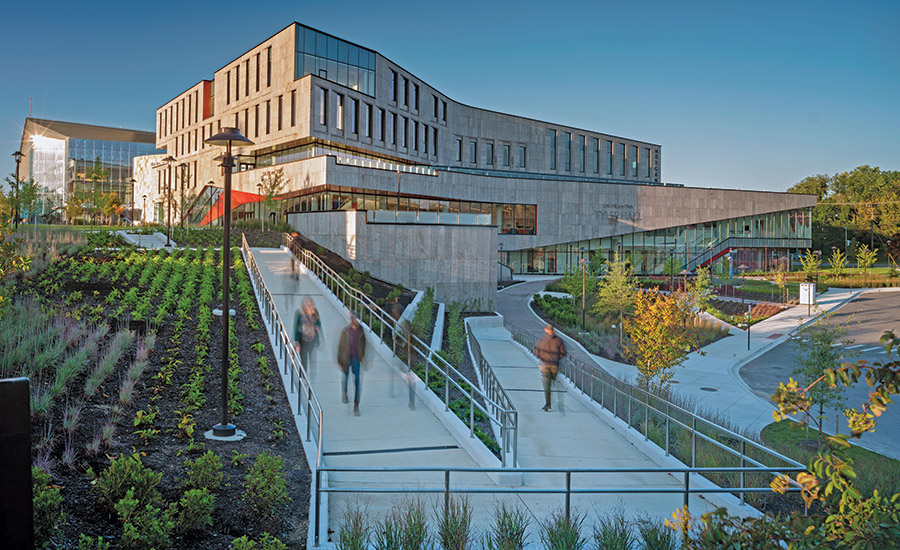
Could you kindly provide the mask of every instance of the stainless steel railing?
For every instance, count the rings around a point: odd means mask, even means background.
[[[671,431],[673,427],[686,430],[691,436],[689,467],[697,468],[697,441],[704,441],[720,449],[739,460],[742,468],[749,464],[755,467],[766,469],[771,467],[750,456],[751,452],[780,462],[785,465],[782,471],[793,471],[792,467],[805,469],[802,464],[744,436],[727,429],[657,395],[616,378],[598,366],[587,364],[567,355],[560,363],[560,373],[567,377],[578,389],[626,423],[630,429],[642,430],[645,441],[652,442],[649,435],[651,413],[664,424],[663,447],[667,457],[671,454]],[[523,328],[508,322],[503,323],[515,340],[530,351],[535,345],[537,338]],[[739,492],[744,503],[744,476],[742,472],[739,486],[735,492]],[[740,447],[735,449],[721,442],[720,438]]]
[[[490,422],[501,427],[500,455],[501,467],[515,466],[517,458],[517,440],[518,418],[517,411],[505,392],[492,391],[490,395],[469,380],[420,339],[407,330],[363,292],[347,284],[342,277],[331,269],[314,254],[295,243],[289,234],[283,234],[284,245],[364,324],[386,344],[390,346],[395,354],[402,359],[404,355],[407,369],[412,370],[413,366],[422,365],[424,369],[424,382],[427,387],[431,376],[439,376],[444,378],[443,397],[445,411],[449,411],[451,385],[470,402],[468,424],[470,437],[475,438],[475,409],[479,410],[487,416]]]
[[[482,383],[482,389],[488,396],[488,403],[500,403],[501,407],[494,410],[494,416],[502,421],[498,425],[500,432],[501,442],[504,446],[504,454],[512,453],[513,458],[512,467],[516,467],[518,432],[515,428],[518,424],[518,413],[511,399],[504,389],[494,371],[484,358],[482,354],[480,344],[466,325],[467,339],[474,358],[475,366]]]
[[[566,518],[571,517],[571,495],[600,494],[683,494],[683,505],[688,507],[690,494],[735,493],[737,488],[720,486],[700,488],[691,486],[691,476],[715,473],[737,473],[743,481],[745,474],[768,474],[793,473],[807,470],[803,466],[787,468],[745,467],[689,468],[599,468],[595,469],[521,468],[513,470],[482,468],[420,468],[400,467],[365,468],[319,468],[315,475],[314,518],[315,546],[319,545],[321,494],[326,493],[415,494],[442,494],[445,517],[449,510],[451,494],[555,494],[564,496],[564,507]],[[381,477],[386,473],[439,473],[442,483],[429,486],[421,482],[415,487],[378,487],[363,483],[356,486],[325,487],[322,476],[327,471],[330,480],[333,473],[370,473]],[[523,474],[529,473],[544,474],[539,477],[546,482],[557,476],[562,478],[561,483],[555,487],[513,486],[493,486],[487,487],[453,486],[451,473],[502,473],[511,471]],[[610,486],[577,488],[573,483],[573,476],[604,475],[615,477],[627,473],[633,473],[681,475],[683,480],[680,487],[640,487],[617,485],[612,481]],[[773,490],[767,486],[739,488],[742,493],[769,493]],[[800,487],[789,487],[788,492],[800,492]]]
[[[316,443],[316,454],[315,467],[318,468],[321,464],[324,422],[323,408],[310,382],[309,376],[293,344],[293,338],[275,304],[272,295],[260,273],[257,264],[244,235],[242,233],[242,247],[253,287],[267,327],[271,331],[276,347],[275,352],[283,362],[285,375],[290,374],[289,393],[297,393],[297,407],[296,414],[306,416],[306,442],[311,441],[312,434],[315,433]]]

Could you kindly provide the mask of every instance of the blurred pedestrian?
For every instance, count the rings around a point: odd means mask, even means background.
[[[294,321],[294,345],[297,351],[300,355],[301,361],[308,373],[311,369],[311,358],[313,349],[319,345],[321,332],[321,323],[318,312],[310,298],[306,297],[302,302],[300,308],[295,312]]]
[[[340,337],[337,356],[337,361],[342,372],[342,403],[348,403],[348,374],[353,373],[355,387],[353,412],[356,417],[360,415],[359,407],[361,390],[360,383],[360,374],[361,362],[364,358],[365,354],[366,340],[363,328],[356,317],[351,313],[349,324],[342,331]]]
[[[561,339],[556,335],[552,325],[547,324],[544,329],[545,335],[538,340],[534,348],[533,352],[540,362],[540,369],[545,397],[545,406],[541,409],[547,412],[551,412],[551,385],[555,380],[559,371],[559,361],[566,356],[566,351],[565,346]]]

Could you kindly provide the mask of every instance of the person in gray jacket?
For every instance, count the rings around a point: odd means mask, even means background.
[[[556,336],[552,325],[547,324],[544,329],[545,335],[538,340],[533,350],[533,352],[540,362],[540,369],[545,397],[545,406],[541,409],[547,412],[551,412],[551,385],[555,380],[559,371],[559,361],[566,356],[566,349],[564,344],[560,338]]]

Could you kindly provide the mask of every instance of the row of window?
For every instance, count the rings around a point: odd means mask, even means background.
[[[183,184],[182,191],[195,188],[197,187],[198,162],[196,160],[191,163],[171,164],[167,165],[164,169],[157,170],[157,194],[163,195],[170,185],[173,192],[179,192],[179,183]]]
[[[312,74],[373,97],[375,96],[375,56],[374,52],[298,24],[296,28],[295,55],[295,79]]]
[[[328,127],[333,123],[335,129],[342,131],[348,129],[350,134],[373,139],[383,142],[385,146],[390,145],[437,158],[439,132],[437,128],[391,111],[376,107],[359,99],[332,92],[324,88],[318,88],[317,109],[317,118],[320,125]],[[329,101],[334,101],[334,121],[329,120]]]
[[[420,110],[420,86],[416,83],[410,80],[396,71],[391,70],[391,101],[417,112]],[[433,111],[433,115],[434,120],[446,123],[447,119],[447,102],[432,93]]]
[[[196,123],[200,121],[200,104],[199,91],[194,91],[192,94],[188,94],[179,101],[177,101],[162,111],[158,112],[157,128],[159,129],[159,137],[164,137]]]
[[[504,167],[510,167],[514,164],[520,168],[525,168],[527,165],[527,150],[525,145],[517,144],[517,159],[512,159],[513,149],[511,144],[501,144],[499,151],[499,160],[496,156],[495,151],[495,146],[493,142],[487,142],[483,144],[484,153],[483,158],[479,159],[479,145],[477,140],[470,139],[468,143],[468,163],[477,165],[481,159],[486,166],[492,166],[498,164]],[[464,143],[462,138],[456,138],[456,162],[463,162],[463,153]]]
[[[573,147],[575,150],[575,171],[584,173],[589,170],[595,174],[600,174],[601,143],[599,138],[588,138],[583,135],[573,136],[572,132],[559,132],[550,128],[548,132],[549,154],[549,170],[558,170],[558,153],[557,142],[558,136],[562,141],[562,158],[563,170],[573,172]],[[650,178],[652,165],[651,153],[649,148],[640,148],[635,145],[628,146],[624,143],[615,143],[611,140],[603,140],[603,150],[605,158],[604,168],[607,175],[638,177]],[[643,173],[639,175],[639,169],[643,165]]]
[[[229,69],[226,73],[226,105],[230,104],[232,97],[232,89],[234,90],[234,101],[238,101],[241,96],[241,67],[244,66],[244,97],[249,97],[251,89],[251,58],[247,58],[244,62],[239,61],[233,70]],[[261,71],[261,52],[255,53],[254,71],[255,91],[259,92],[262,84]],[[268,46],[266,50],[265,87],[271,87],[272,66],[272,46]],[[234,75],[234,86],[232,87],[232,72]]]

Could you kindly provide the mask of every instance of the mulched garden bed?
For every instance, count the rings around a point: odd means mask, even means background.
[[[113,457],[140,453],[145,466],[164,475],[158,487],[166,505],[177,501],[184,494],[185,460],[211,450],[222,460],[224,481],[216,494],[212,526],[191,535],[172,534],[172,549],[229,549],[234,538],[244,535],[257,539],[265,531],[281,539],[290,548],[305,548],[307,531],[310,472],[281,381],[277,379],[277,364],[255,302],[252,311],[259,329],[248,326],[246,313],[235,296],[232,302],[237,313],[233,320],[238,342],[237,352],[241,369],[238,386],[243,394],[242,409],[231,421],[248,436],[237,443],[206,440],[203,433],[219,422],[221,323],[213,317],[209,340],[209,369],[203,387],[206,403],[192,413],[197,426],[191,440],[178,427],[179,412],[184,409],[181,386],[188,381],[189,367],[197,362],[195,333],[191,325],[181,332],[179,341],[172,343],[174,315],[170,313],[164,322],[154,327],[157,339],[148,359],[148,364],[107,445],[90,451],[91,442],[110,418],[112,409],[118,405],[119,387],[134,357],[141,336],[137,336],[115,366],[115,371],[91,398],[86,399],[80,417],[80,428],[65,438],[60,427],[67,407],[79,399],[87,376],[98,359],[93,356],[87,369],[71,382],[71,391],[57,399],[46,414],[32,417],[33,458],[49,469],[53,477],[52,483],[61,489],[65,519],[52,546],[58,548],[76,548],[79,535],[101,536],[115,545],[122,535],[122,524],[113,512],[103,505],[87,473],[88,467],[98,474],[108,468]],[[122,323],[112,315],[117,303],[107,304],[105,298],[115,287],[121,295],[133,287],[144,293],[135,280],[77,282],[67,271],[58,276],[59,285],[40,285],[47,272],[17,283],[14,294],[19,300],[35,300],[47,311],[52,311],[51,322],[91,312],[91,327],[103,322],[118,329]],[[264,451],[283,458],[290,504],[281,507],[274,519],[259,519],[243,499],[244,480],[255,458]],[[137,411],[158,409],[154,426],[160,430],[157,436],[144,443],[132,423]],[[119,262],[119,258],[100,250],[84,253],[78,261]],[[178,362],[169,385],[155,376],[174,361]],[[258,357],[265,357],[273,372],[267,377],[258,366]],[[104,338],[97,349],[102,351],[116,333],[113,328]],[[75,458],[66,460],[64,453],[74,448]],[[163,297],[152,296],[154,309]],[[190,318],[197,317],[197,306],[193,304]],[[263,349],[250,350],[255,343],[262,343]],[[72,300],[74,292],[81,292],[80,300]],[[52,380],[53,372],[43,374]]]

